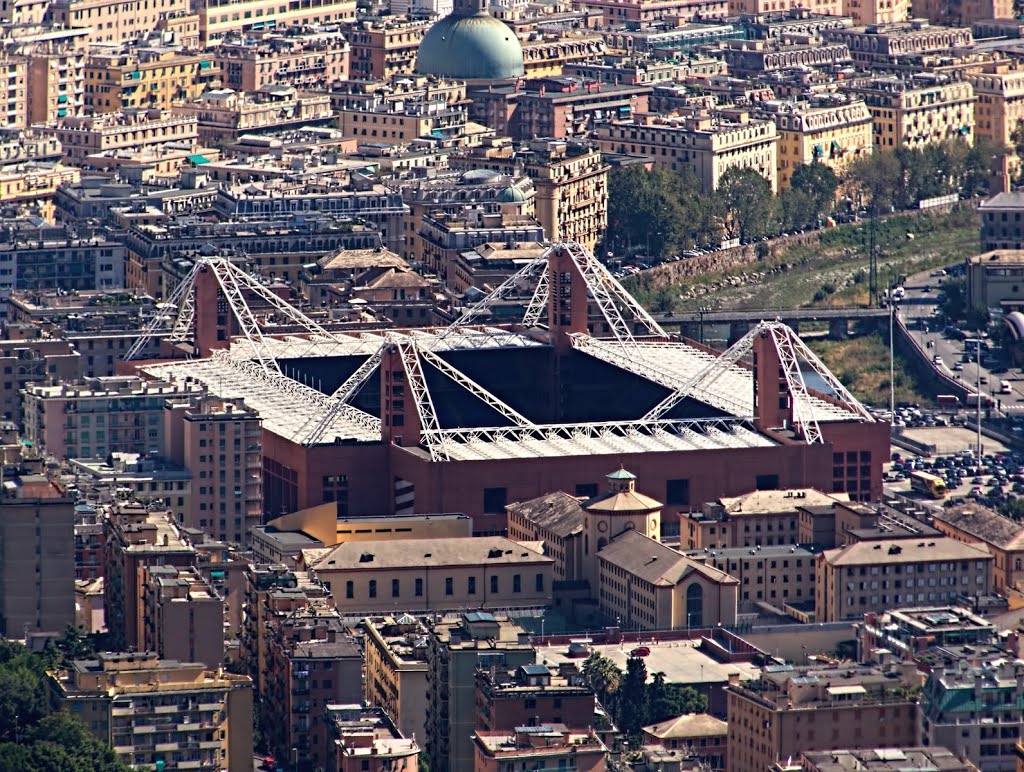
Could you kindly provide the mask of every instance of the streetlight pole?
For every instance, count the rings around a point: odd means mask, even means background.
[[[895,412],[895,396],[894,377],[894,323],[896,303],[891,289],[889,295],[889,316],[890,370],[890,421],[894,420]]]
[[[976,459],[977,472],[980,476],[981,470],[982,441],[981,420],[981,406],[982,394],[980,389],[981,383],[980,361],[981,355],[981,331],[979,331],[976,341],[976,427],[977,431],[976,440],[976,446],[977,448]]]

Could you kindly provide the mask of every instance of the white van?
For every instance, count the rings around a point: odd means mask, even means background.
[[[1009,394],[1013,393],[1013,388],[1009,381],[1005,380],[1000,380],[1000,394]]]

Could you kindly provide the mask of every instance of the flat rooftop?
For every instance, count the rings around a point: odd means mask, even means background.
[[[731,677],[736,676],[742,681],[749,681],[760,677],[760,668],[750,662],[721,663],[698,649],[699,640],[678,640],[666,642],[657,642],[649,641],[589,645],[590,650],[609,658],[622,672],[626,670],[630,651],[640,646],[649,647],[650,653],[644,660],[650,680],[656,672],[664,672],[667,682],[687,684],[718,684],[728,682]],[[581,660],[569,658],[567,645],[537,647],[537,662],[558,666],[563,663],[581,664]]]

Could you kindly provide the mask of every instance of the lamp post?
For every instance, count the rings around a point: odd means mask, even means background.
[[[697,311],[699,319],[699,341],[703,346],[704,342],[704,318],[706,314],[711,312],[711,308],[707,306],[700,306]]]

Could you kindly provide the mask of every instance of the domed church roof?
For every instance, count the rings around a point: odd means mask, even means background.
[[[482,0],[458,0],[452,13],[434,23],[423,38],[417,54],[416,73],[468,80],[503,80],[524,76],[523,52],[519,40],[508,26],[488,14]]]

